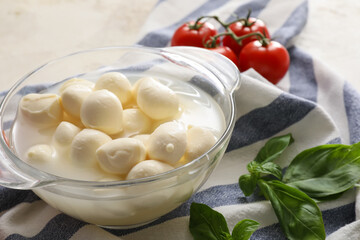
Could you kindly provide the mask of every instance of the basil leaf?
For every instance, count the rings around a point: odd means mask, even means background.
[[[247,174],[240,176],[239,181],[239,186],[240,188],[243,192],[245,196],[249,196],[253,193],[255,189],[257,184],[258,178],[256,175],[252,174]]]
[[[294,141],[291,134],[287,134],[287,135],[280,136],[272,138],[266,142],[266,144],[260,150],[257,155],[255,159],[256,162],[261,163],[271,162],[273,161],[280,156],[283,151]]]
[[[360,179],[360,144],[358,143],[350,146],[338,144],[327,145],[323,145],[303,151],[300,154],[296,156],[287,169],[283,181],[288,185],[294,187],[304,192],[312,198],[326,198],[343,192],[354,186]]]
[[[261,163],[259,163],[255,161],[251,161],[251,162],[247,164],[247,170],[252,174],[257,173],[258,171],[258,167],[259,167]]]
[[[248,240],[254,232],[258,229],[259,225],[259,223],[253,220],[249,219],[245,219],[236,224],[232,232],[232,236],[233,240]]]
[[[276,180],[270,181],[259,180],[259,184],[260,188],[264,194],[270,201],[279,221],[280,224],[284,232],[288,239],[293,240],[291,239],[297,240],[301,239],[305,240],[309,239],[310,240],[317,239],[321,240],[326,238],[321,212],[315,202],[308,196],[304,193],[281,182]]]
[[[318,203],[326,201],[330,201],[335,200],[341,197],[342,196],[344,192],[341,192],[341,193],[330,195],[325,197],[321,197],[313,198],[314,201]]]
[[[272,162],[269,162],[262,164],[258,166],[257,171],[260,173],[273,175],[274,176],[280,180],[282,179],[282,170],[280,166]]]
[[[197,203],[193,202],[190,208],[190,216],[189,229],[194,239],[195,240],[230,240],[231,236],[225,219],[223,215],[204,204]]]

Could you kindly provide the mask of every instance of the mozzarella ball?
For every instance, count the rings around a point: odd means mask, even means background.
[[[59,91],[60,95],[67,87],[74,85],[80,85],[85,86],[91,89],[93,89],[95,84],[92,82],[84,79],[78,78],[73,78],[69,80],[68,80],[61,85]]]
[[[72,116],[77,117],[75,118],[80,118],[80,111],[83,101],[89,96],[92,91],[93,90],[89,87],[84,85],[73,85],[69,86],[61,93],[62,105],[65,111]]]
[[[136,91],[136,100],[139,107],[143,112],[151,118],[156,120],[160,120],[174,117],[179,111],[179,100],[176,94],[171,89],[150,77],[146,77],[148,78],[141,79]]]
[[[138,109],[130,108],[132,109],[125,109],[123,112],[123,128],[125,133],[130,136],[136,134],[141,134],[149,132],[151,125],[151,119],[140,110]]]
[[[80,118],[77,118],[70,115],[65,112],[64,113],[63,121],[65,121],[73,124],[78,127],[82,129],[85,128],[85,127],[81,121]]]
[[[150,138],[150,134],[139,134],[137,135],[132,136],[130,137],[138,140],[140,140],[144,145],[146,149],[148,139]]]
[[[109,136],[102,132],[94,129],[84,129],[78,133],[74,138],[71,144],[70,155],[71,161],[75,164],[79,166],[93,166],[96,162],[96,151],[99,147],[108,142],[112,140]]]
[[[128,174],[126,179],[128,180],[147,177],[155,175],[175,169],[172,166],[166,163],[160,161],[154,160],[146,160],[141,162],[140,162],[133,167]]]
[[[195,127],[190,128],[187,132],[187,146],[185,156],[186,161],[190,161],[199,157],[210,149],[216,142],[216,138],[211,131],[211,130],[204,128],[195,126]]]
[[[125,104],[130,100],[131,96],[131,85],[129,81],[126,77],[126,76],[121,73],[117,72],[109,72],[104,74],[97,80],[97,81],[95,85],[95,90],[105,89],[110,91],[116,95],[120,100],[122,104]]]
[[[26,161],[30,163],[45,163],[51,161],[52,158],[54,153],[54,149],[49,145],[45,144],[40,144],[30,147],[26,153]]]
[[[69,122],[64,121],[59,124],[54,133],[53,138],[56,144],[56,145],[63,146],[69,146],[71,143],[73,139],[81,130],[80,128]]]
[[[103,89],[92,92],[84,101],[81,107],[80,116],[82,122],[87,128],[91,128],[96,129],[102,131],[107,134],[114,134],[118,133],[122,131],[123,113],[123,109],[120,100],[111,92],[107,90]]]
[[[145,152],[145,147],[141,141],[136,139],[128,138],[120,138],[111,141],[105,144],[98,148],[96,152],[97,159],[102,169],[108,172],[118,174],[127,174],[132,167],[139,162],[145,160],[146,150]]]
[[[157,128],[154,131],[150,136],[147,142],[147,150],[150,158],[153,159],[167,162],[168,163],[173,164],[180,160],[185,152],[187,143],[186,142],[186,132],[184,128],[179,124],[175,122],[167,122],[162,124]]]
[[[41,128],[44,128],[58,125],[62,121],[63,117],[63,111],[61,107],[61,100],[59,96],[55,94],[39,94],[34,93],[24,96],[21,100],[19,106],[20,111],[26,120],[30,121],[34,125]]]

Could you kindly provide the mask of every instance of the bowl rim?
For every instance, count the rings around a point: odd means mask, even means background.
[[[32,166],[24,161],[13,152],[8,146],[3,126],[3,113],[9,99],[23,82],[35,73],[49,65],[70,57],[76,55],[92,52],[115,50],[144,51],[164,57],[163,53],[169,53],[174,54],[174,50],[170,52],[166,49],[179,49],[183,48],[192,49],[195,51],[211,51],[195,47],[170,47],[160,48],[135,45],[136,46],[112,46],[95,48],[78,51],[50,60],[26,74],[16,82],[6,93],[0,104],[0,143],[1,147],[0,152],[3,150],[5,153],[22,173],[25,173],[25,177],[36,178],[38,181],[22,189],[30,189],[58,185],[62,185],[76,187],[87,187],[91,188],[106,187],[127,186],[143,184],[168,179],[177,175],[182,172],[187,172],[186,170],[198,164],[197,168],[203,168],[208,165],[210,165],[217,160],[200,162],[201,160],[215,149],[224,144],[227,140],[228,135],[232,133],[233,128],[235,121],[235,104],[233,92],[228,92],[230,107],[229,121],[220,137],[212,147],[206,152],[197,158],[172,170],[152,176],[142,178],[127,180],[101,181],[92,181],[72,179],[63,177],[43,171]],[[240,74],[238,74],[237,82],[240,82]],[[226,88],[223,83],[219,81],[225,90]],[[223,56],[217,53],[212,52],[216,55]],[[184,55],[178,54],[180,56],[184,58]],[[187,59],[194,62],[193,59]],[[39,180],[39,176],[42,178]]]

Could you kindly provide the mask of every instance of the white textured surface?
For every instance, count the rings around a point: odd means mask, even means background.
[[[136,41],[137,35],[147,16],[157,0],[110,0],[104,1],[90,0],[86,1],[76,0],[35,0],[31,1],[23,0],[0,0],[0,91],[8,88],[18,79],[36,67],[51,59],[65,55],[75,51],[98,47],[114,45],[131,45]],[[360,32],[357,28],[360,23],[360,1],[354,0],[341,1],[337,0],[309,0],[309,20],[304,30],[295,40],[296,45],[318,58],[333,69],[360,90],[360,82],[358,78],[360,63],[360,48],[357,43],[360,39]]]
[[[344,1],[334,0],[309,0],[309,18],[307,24],[302,32],[296,40],[296,45],[302,48],[321,60],[339,74],[345,77],[344,78],[355,86],[360,91],[360,81],[359,77],[360,71],[360,48],[357,41],[360,41],[360,32],[358,29],[360,22],[360,1],[356,0],[348,0]]]
[[[157,0],[108,0],[104,1],[90,0],[85,1],[79,0],[7,0],[0,0],[0,90],[4,90],[10,87],[16,81],[24,75],[38,66],[52,59],[66,55],[76,51],[105,46],[122,45],[131,45],[135,42],[138,31],[146,19],[149,12]]]

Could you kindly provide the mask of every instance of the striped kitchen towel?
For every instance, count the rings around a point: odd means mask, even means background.
[[[261,223],[260,227],[250,239],[286,239],[281,230],[274,212],[269,202],[257,196],[245,197],[237,184],[239,176],[247,172],[246,166],[249,161],[253,160],[259,150],[268,139],[274,136],[292,133],[295,141],[278,161],[284,168],[294,156],[305,149],[322,144],[333,143],[351,144],[360,141],[360,95],[343,78],[296,46],[296,36],[300,33],[307,21],[308,1],[300,0],[285,1],[281,0],[253,0],[249,1],[237,0],[159,0],[142,29],[137,44],[153,47],[168,47],[173,31],[186,21],[193,20],[203,15],[216,15],[227,21],[233,20],[235,15],[246,16],[248,9],[252,9],[252,16],[262,19],[267,25],[272,37],[287,47],[291,58],[291,64],[288,72],[282,80],[275,86],[269,83],[251,69],[243,74],[243,82],[236,94],[237,112],[235,128],[228,148],[223,159],[203,187],[186,202],[172,212],[145,226],[127,230],[111,230],[88,224],[72,218],[47,205],[32,192],[16,190],[0,187],[0,239],[25,239],[78,240],[82,239],[167,240],[188,240],[192,239],[188,229],[189,217],[189,205],[193,202],[205,203],[225,216],[231,230],[237,222],[245,218],[253,219]],[[345,239],[360,239],[356,189],[351,189],[339,199],[319,204],[323,216],[327,238],[332,240]]]

